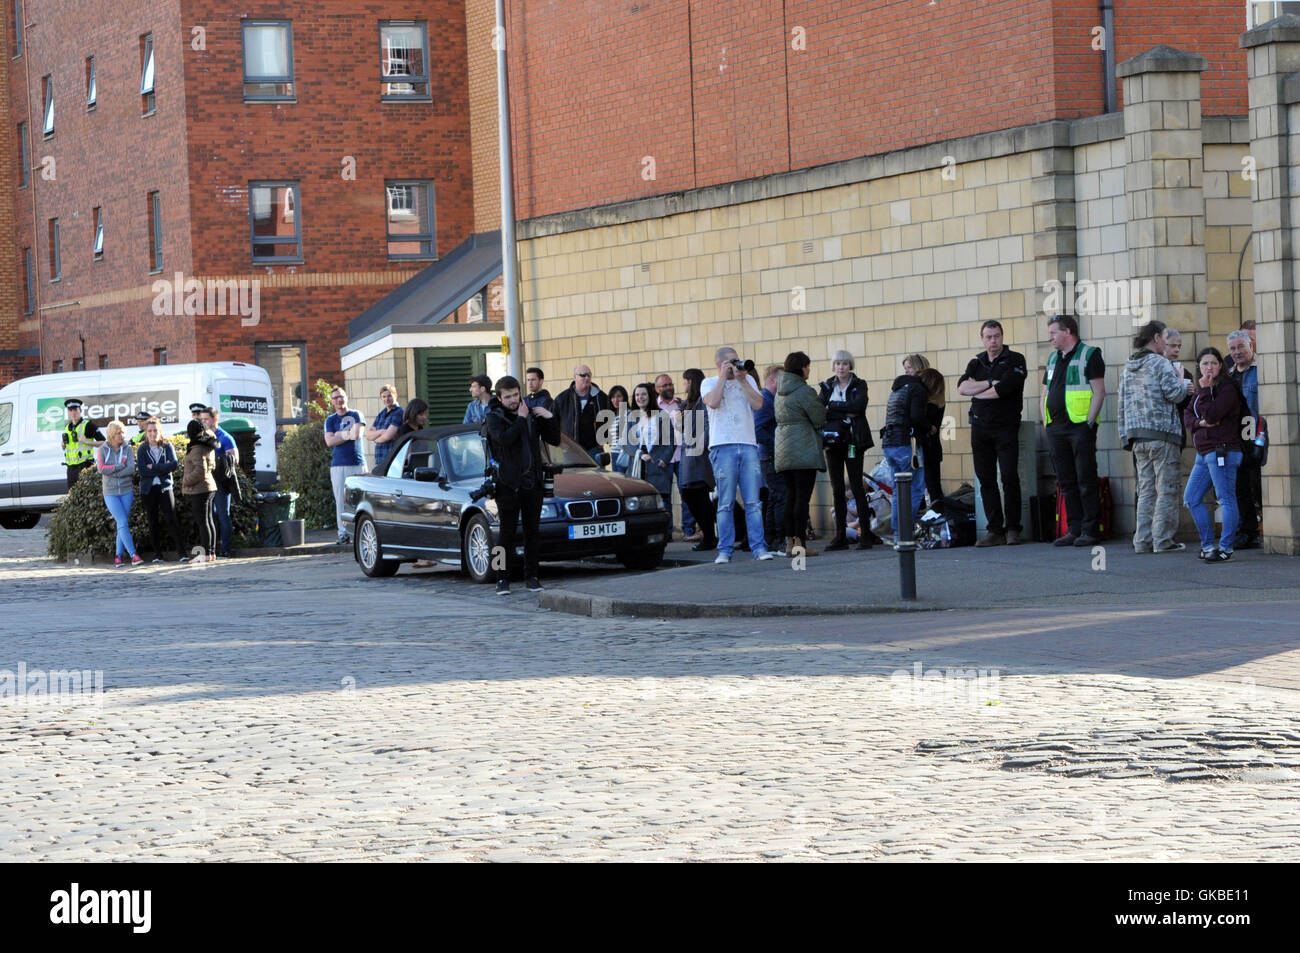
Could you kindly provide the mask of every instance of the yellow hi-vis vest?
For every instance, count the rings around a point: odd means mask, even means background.
[[[1065,369],[1065,404],[1069,420],[1074,423],[1086,422],[1092,398],[1092,389],[1084,374],[1088,360],[1098,348],[1086,345],[1080,340],[1075,349],[1074,355]],[[1042,409],[1045,424],[1050,424],[1052,420],[1047,408],[1049,391],[1055,370],[1060,358],[1060,351],[1054,350],[1049,358],[1046,370],[1047,384],[1044,388]]]
[[[65,428],[64,439],[64,447],[65,465],[74,466],[89,462],[93,459],[94,448],[80,442],[89,423],[88,419],[84,418],[75,428]]]

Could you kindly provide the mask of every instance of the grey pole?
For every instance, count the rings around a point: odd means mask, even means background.
[[[502,281],[505,309],[505,327],[509,345],[509,373],[518,380],[523,380],[523,342],[521,338],[516,263],[515,222],[512,181],[511,146],[507,81],[504,0],[496,0],[496,28],[494,32],[493,45],[497,52],[497,84],[500,172],[501,188]]]
[[[902,599],[908,601],[916,601],[916,586],[915,553],[917,546],[913,534],[913,518],[911,496],[912,473],[904,471],[895,474],[894,492],[899,525],[894,528],[898,541],[894,547],[900,558],[900,586]]]

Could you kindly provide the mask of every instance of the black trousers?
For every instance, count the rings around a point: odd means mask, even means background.
[[[703,536],[702,544],[717,546],[716,526],[716,510],[710,499],[710,489],[706,486],[690,486],[680,490],[683,499]]]
[[[783,523],[785,536],[804,538],[809,521],[809,504],[816,482],[818,470],[812,469],[794,469],[780,472],[786,484],[786,499]]]
[[[82,463],[74,465],[67,465],[66,470],[67,487],[70,491],[79,478],[82,472],[91,467],[91,461],[87,461]]]
[[[543,491],[539,489],[525,489],[511,490],[501,486],[497,491],[496,500],[500,525],[500,544],[505,551],[506,569],[497,573],[498,581],[508,580],[511,573],[518,566],[515,552],[517,529],[522,514],[525,578],[538,576],[538,543],[540,515],[543,504]]]
[[[923,464],[923,474],[930,506],[934,508],[943,498],[941,475],[941,464],[942,450],[940,442],[940,434],[928,435],[924,440],[918,442]]]
[[[1100,502],[1096,458],[1096,437],[1094,429],[1085,423],[1051,423],[1046,427],[1050,452],[1066,506],[1069,532],[1075,535],[1099,536]]]
[[[852,491],[860,515],[866,506],[867,496],[863,481],[863,460],[860,450],[854,457],[849,457],[847,446],[826,447],[825,453],[832,490],[833,509],[836,529],[835,535],[837,539],[846,539],[847,517],[847,499],[845,493],[844,469],[848,474],[848,486]],[[929,460],[926,464],[928,476]]]
[[[1258,535],[1260,531],[1260,509],[1262,505],[1262,469],[1258,466],[1243,461],[1237,472],[1236,493],[1239,512],[1239,521],[1238,537],[1243,538]]]
[[[980,484],[980,491],[989,532],[1001,534],[1008,530],[1022,532],[1022,497],[1018,468],[1018,425],[990,429],[973,422],[971,436],[975,472]],[[999,499],[998,484],[999,470],[1001,474],[1003,499]],[[928,478],[930,461],[926,459],[926,473]]]
[[[181,532],[175,511],[173,493],[170,488],[166,489],[156,485],[143,497],[149,522],[153,551],[156,558],[162,558],[160,519],[165,520],[178,556],[185,555]]]
[[[193,519],[199,536],[198,545],[203,556],[216,555],[215,544],[216,532],[213,509],[214,491],[187,495]]]

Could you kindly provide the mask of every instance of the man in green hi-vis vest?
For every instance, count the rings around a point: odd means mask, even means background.
[[[1068,532],[1053,542],[1057,546],[1091,547],[1100,541],[1100,500],[1096,458],[1096,436],[1099,416],[1105,395],[1104,377],[1105,366],[1099,349],[1080,341],[1077,321],[1072,315],[1057,315],[1048,322],[1049,337],[1054,350],[1048,359],[1043,378],[1043,417],[1046,427],[1050,452],[1067,511]]]

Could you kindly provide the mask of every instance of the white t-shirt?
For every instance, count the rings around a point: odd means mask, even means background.
[[[714,447],[726,444],[741,444],[756,445],[753,410],[742,389],[745,385],[737,381],[726,381],[723,399],[717,409],[706,406],[709,422],[709,446]],[[707,396],[719,383],[720,377],[714,376],[705,379],[701,384],[701,396]]]

